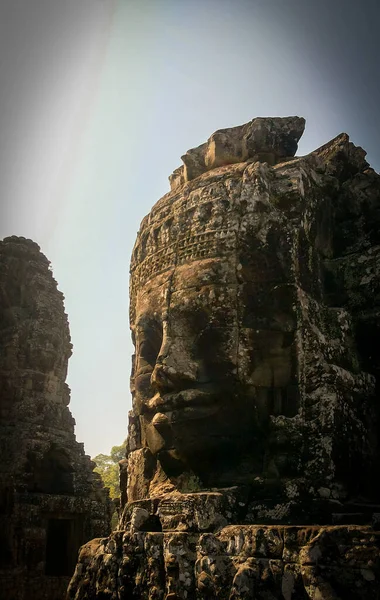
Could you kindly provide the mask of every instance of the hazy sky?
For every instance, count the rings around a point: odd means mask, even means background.
[[[242,124],[256,116],[304,116],[308,122],[298,153],[305,154],[345,130],[354,142],[366,148],[371,166],[380,170],[379,118],[380,94],[379,52],[380,6],[377,0],[103,0],[0,0],[0,172],[1,204],[0,237],[15,234],[35,239],[52,263],[54,275],[65,296],[74,350],[70,363],[68,382],[72,391],[71,410],[77,423],[76,432],[89,454],[106,453],[125,438],[130,405],[129,380],[132,349],[128,325],[128,276],[130,255],[139,223],[155,201],[170,189],[166,178],[181,163],[179,155],[205,141],[215,129]]]

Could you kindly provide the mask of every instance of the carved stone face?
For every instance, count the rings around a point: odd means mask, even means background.
[[[294,151],[294,136],[287,124],[270,119],[237,129],[216,132],[208,143],[188,152],[184,158],[185,167],[174,172],[171,191],[158,201],[142,222],[131,259],[131,326],[135,339],[136,353],[132,376],[133,410],[130,416],[128,455],[128,498],[136,500],[168,493],[167,485],[178,491],[189,491],[195,474],[201,489],[246,485],[260,515],[262,498],[277,506],[280,496],[287,506],[294,498],[317,497],[328,484],[333,498],[343,498],[351,484],[351,471],[365,473],[366,456],[372,456],[370,447],[361,446],[369,426],[373,385],[365,372],[358,372],[359,357],[352,350],[354,344],[353,321],[347,310],[350,295],[334,296],[330,307],[329,285],[344,286],[344,268],[334,257],[336,243],[340,244],[340,213],[335,204],[346,176],[360,171],[359,185],[368,169],[361,149],[355,149],[344,134],[303,159],[283,155]],[[276,143],[283,123],[290,146]],[[254,132],[252,151],[246,157],[244,144]],[[342,192],[342,206],[347,204],[346,191]]]
[[[227,261],[205,260],[185,265],[149,282],[138,295],[136,323],[136,400],[141,411],[167,412],[179,414],[186,411],[187,405],[207,414],[214,395],[237,381],[237,353],[238,336],[236,279]]]
[[[267,190],[268,168],[258,163],[232,165],[216,179],[206,174],[183,194],[162,198],[143,221],[133,253],[131,265],[131,326],[135,339],[136,353],[132,376],[133,410],[141,437],[135,443],[135,448],[147,448],[158,458],[166,473],[194,471],[206,484],[236,482],[240,478],[261,476],[272,461],[273,452],[284,457],[288,454],[272,436],[271,417],[278,415],[293,417],[298,410],[297,369],[295,344],[297,292],[293,265],[294,226],[271,201]],[[280,176],[278,185],[286,186],[287,197],[299,199],[299,189],[288,180]],[[280,458],[282,473],[288,470],[289,460]],[[272,174],[271,185],[277,185]]]
[[[293,339],[287,332],[252,329],[257,323],[247,323],[247,296],[249,289],[236,268],[236,255],[219,259],[200,260],[180,266],[150,280],[137,292],[135,309],[136,318],[132,326],[135,338],[136,352],[133,380],[135,412],[140,415],[143,443],[164,460],[169,456],[197,471],[203,466],[206,473],[218,469],[218,458],[225,469],[228,455],[235,464],[249,455],[250,469],[257,473],[262,473],[269,415],[276,410],[276,390],[286,389],[291,379],[291,347]]]

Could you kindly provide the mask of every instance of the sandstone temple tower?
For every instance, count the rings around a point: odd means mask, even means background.
[[[71,600],[195,600],[216,598],[222,600],[376,600],[380,593],[379,479],[380,177],[365,161],[365,152],[342,134],[305,157],[294,157],[306,122],[300,117],[256,119],[244,125],[215,132],[207,142],[183,155],[184,164],[170,176],[171,191],[158,201],[141,224],[131,260],[131,327],[135,348],[131,381],[133,399],[126,458],[120,467],[124,506],[118,529],[108,538],[85,544],[68,593]]]
[[[74,421],[68,408],[70,393],[65,381],[71,349],[69,329],[63,303],[63,295],[58,290],[46,257],[41,253],[38,245],[30,240],[13,236],[0,241],[0,538],[0,598],[6,600],[62,600],[77,559],[78,548],[86,541],[94,537],[106,535],[110,530],[110,505],[108,495],[93,469],[94,465],[84,453],[83,445],[76,441],[74,433]]]

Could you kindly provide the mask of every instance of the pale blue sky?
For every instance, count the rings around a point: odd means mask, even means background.
[[[345,130],[356,143],[366,148],[370,162],[379,170],[379,83],[377,37],[380,11],[373,0],[358,3],[345,0],[155,0],[8,0],[0,9],[0,114],[1,148],[0,180],[2,204],[0,237],[17,233],[36,240],[51,261],[55,277],[64,294],[74,348],[67,379],[72,390],[71,410],[77,422],[76,434],[90,455],[108,451],[125,438],[130,404],[129,379],[132,349],[128,325],[128,281],[129,259],[139,223],[159,197],[168,191],[168,175],[181,164],[180,154],[205,141],[214,130],[243,123],[257,116],[303,115],[308,122],[298,153],[305,154]]]

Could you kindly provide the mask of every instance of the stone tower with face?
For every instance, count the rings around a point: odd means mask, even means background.
[[[361,493],[370,495],[363,482],[373,464],[376,409],[374,403],[375,367],[364,369],[366,352],[357,347],[355,301],[334,299],[340,276],[334,262],[342,253],[339,243],[339,212],[347,185],[366,174],[373,188],[379,189],[378,176],[368,168],[363,150],[352,145],[345,134],[304,158],[293,158],[305,123],[301,117],[255,119],[246,125],[216,132],[201,147],[189,151],[183,158],[184,165],[170,176],[172,190],[155,205],[141,224],[131,261],[131,329],[136,350],[131,377],[133,404],[129,429],[128,457],[122,470],[122,482],[126,479],[129,504],[170,494],[236,489],[244,495],[246,508],[240,522],[292,521],[297,511],[303,521],[313,502],[319,515],[329,513],[331,503],[341,504]],[[367,250],[357,242],[357,255]]]

